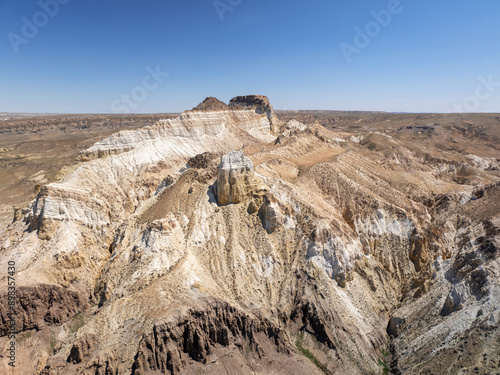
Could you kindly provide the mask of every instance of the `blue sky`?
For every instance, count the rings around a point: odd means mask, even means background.
[[[393,0],[350,1],[346,0],[100,0],[0,0],[0,112],[93,113],[131,112],[139,113],[176,112],[191,108],[207,96],[215,96],[227,102],[233,96],[247,94],[266,94],[276,109],[315,109],[444,112],[461,108],[476,112],[500,112],[500,2],[496,0],[469,1]]]

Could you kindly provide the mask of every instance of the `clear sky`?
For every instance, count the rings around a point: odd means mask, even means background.
[[[276,109],[382,110],[388,111],[441,112],[453,111],[500,112],[500,1],[412,0],[135,0],[0,0],[0,112],[42,112],[49,113],[176,112],[191,108],[208,96],[215,96],[226,102],[235,95],[254,94],[267,95]]]

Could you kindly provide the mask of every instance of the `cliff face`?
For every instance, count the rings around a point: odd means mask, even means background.
[[[216,184],[217,200],[220,205],[246,203],[251,197],[255,198],[254,205],[256,207],[261,206],[256,201],[261,201],[261,198],[267,193],[268,188],[260,178],[255,175],[253,164],[250,159],[245,156],[242,151],[233,151],[221,157],[221,161],[217,169],[217,179]]]
[[[229,105],[242,107],[246,109],[252,109],[259,113],[265,113],[272,116],[273,109],[270,103],[268,98],[266,96],[258,95],[248,95],[246,96],[238,96],[230,100]]]
[[[275,133],[279,132],[280,128],[282,125],[281,121],[274,115],[273,108],[269,101],[268,97],[261,95],[247,95],[245,96],[238,96],[230,100],[229,105],[238,108],[243,108],[247,110],[253,110],[257,112],[257,113],[266,114],[271,124],[271,131]]]
[[[364,374],[379,373],[388,365],[393,373],[458,373],[457,369],[493,373],[498,369],[499,296],[499,223],[500,181],[493,160],[417,146],[373,131],[355,135],[329,130],[315,124],[289,123],[272,135],[274,115],[266,97],[236,97],[230,109],[186,112],[175,119],[162,120],[144,129],[115,133],[81,153],[79,166],[60,180],[43,187],[24,213],[8,227],[1,241],[0,268],[15,258],[20,297],[18,363],[25,373],[60,374],[192,374],[201,373]],[[7,346],[6,312],[0,308],[0,348]],[[0,373],[10,370],[1,362]],[[467,170],[467,183],[461,177]]]

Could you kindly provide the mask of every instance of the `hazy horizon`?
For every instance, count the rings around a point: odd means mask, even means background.
[[[181,111],[171,111],[149,112],[134,112],[124,113],[102,112],[18,112],[6,111],[0,112],[0,116],[5,115],[25,115],[34,117],[38,115],[46,116],[51,115],[122,115],[126,116],[141,115],[175,114],[181,114],[182,112],[190,110],[192,108],[187,108]],[[298,112],[305,111],[316,112],[349,112],[372,113],[404,114],[459,114],[463,113],[472,114],[499,114],[500,112],[481,111],[475,112],[430,112],[424,111],[420,112],[404,111],[392,111],[370,110],[342,109],[326,109],[322,108],[310,109],[287,109],[273,108],[274,111],[289,112]]]

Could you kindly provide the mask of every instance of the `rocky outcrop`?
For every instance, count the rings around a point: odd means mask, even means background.
[[[284,225],[287,220],[287,218],[283,212],[283,206],[277,197],[273,194],[267,194],[264,198],[263,204],[260,207],[258,213],[262,221],[263,226],[269,234],[271,234]]]
[[[342,287],[346,287],[346,282],[352,278],[351,273],[357,258],[362,257],[361,244],[358,242],[347,242],[333,233],[331,228],[325,225],[318,225],[311,234],[311,238],[306,240],[307,252],[307,257],[319,266],[333,279]]]
[[[88,302],[86,298],[79,293],[56,285],[38,284],[38,285],[26,287],[19,287],[17,291],[17,297],[16,320],[17,328],[20,332],[33,329],[40,329],[46,326],[61,325],[77,314],[83,312],[88,306]],[[0,304],[0,336],[6,335],[9,331],[7,315],[8,313],[8,308],[7,304]],[[8,301],[5,293],[0,298],[4,301]]]
[[[244,155],[242,151],[233,151],[221,157],[222,158],[217,170],[217,179],[216,184],[217,200],[220,206],[240,203],[248,201],[252,197],[258,198],[264,196],[267,192],[268,188],[261,179],[255,175],[253,164],[249,158]]]
[[[204,152],[193,157],[188,160],[187,165],[191,168],[204,169],[208,168],[212,161],[217,158],[223,156],[219,153]]]
[[[274,132],[278,132],[281,125],[281,121],[274,115],[273,108],[268,99],[267,96],[259,95],[247,95],[245,96],[239,96],[235,97],[230,100],[229,105],[236,108],[243,108],[247,110],[254,110],[258,113],[266,114],[268,118],[271,123],[271,130]]]
[[[67,363],[77,364],[82,362],[90,358],[93,350],[98,340],[97,336],[93,334],[86,334],[75,341],[72,347],[69,355],[67,359]]]
[[[409,256],[410,260],[414,263],[416,271],[420,271],[424,265],[428,263],[429,259],[429,254],[427,242],[427,239],[420,235],[415,231],[413,232],[410,238],[410,252]]]
[[[26,219],[30,224],[30,229],[51,233],[50,227],[53,227],[52,222],[71,221],[79,222],[86,225],[100,227],[110,224],[107,215],[107,204],[94,196],[90,190],[64,186],[54,183],[42,187],[36,198],[28,207],[28,214]]]
[[[76,339],[65,361],[58,358],[49,360],[40,373],[46,375],[60,374],[64,369],[76,374],[99,373],[128,373],[136,375],[151,374],[190,374],[194,373],[219,374],[222,368],[228,369],[229,373],[251,374],[282,373],[297,375],[304,374],[320,375],[325,373],[312,362],[304,359],[288,336],[280,327],[281,321],[272,321],[264,317],[245,312],[219,299],[209,298],[186,311],[163,321],[158,321],[142,335],[130,359],[124,352],[108,352],[104,355],[96,353],[96,335],[85,334]],[[292,312],[291,320],[318,333],[320,340],[335,349],[330,332],[325,331],[325,320],[314,311],[314,307],[308,306],[309,311],[302,307],[300,312]],[[124,366],[131,358],[133,363],[128,368]],[[286,322],[290,325],[290,317],[283,317]]]
[[[295,120],[291,120],[286,124],[285,124],[281,130],[281,134],[277,137],[274,143],[275,145],[282,144],[288,139],[293,136],[296,136],[307,129],[307,126]]]
[[[273,109],[267,97],[262,95],[247,95],[245,96],[239,96],[235,97],[230,100],[229,105],[255,110],[259,113],[265,113],[269,115],[272,113]]]
[[[222,301],[216,300],[208,300],[203,309],[192,309],[183,318],[176,321],[155,324],[151,333],[145,334],[141,340],[136,358],[132,368],[132,373],[138,375],[157,371],[163,374],[178,374],[193,361],[205,364],[217,360],[217,351],[229,352],[230,349],[262,358],[269,354],[265,349],[271,345],[275,347],[274,351],[285,354],[290,354],[289,344],[283,332],[265,319],[261,320],[244,313]]]
[[[214,97],[207,97],[202,103],[198,104],[199,105],[195,107],[190,111],[200,111],[204,112],[213,111],[224,111],[231,110],[231,107]]]
[[[423,264],[417,277],[409,280],[407,287],[411,289],[404,294],[398,307],[394,312],[386,329],[392,338],[391,350],[393,354],[392,371],[407,374],[413,373],[424,367],[431,373],[455,374],[457,370],[474,373],[494,373],[498,366],[496,359],[497,344],[492,351],[492,340],[498,340],[500,314],[498,308],[494,306],[500,297],[500,288],[494,278],[498,271],[498,256],[497,252],[499,227],[498,218],[480,223],[474,223],[468,218],[458,213],[464,204],[458,199],[439,197],[434,207],[433,215],[438,221],[441,231],[451,230],[451,233],[441,235],[441,238],[448,238],[449,246],[456,250],[448,260],[440,256],[431,263]],[[412,236],[417,241],[413,241],[413,249],[418,249],[423,243],[418,237]],[[456,228],[447,227],[450,222],[455,222]],[[481,214],[475,210],[474,216]],[[471,201],[472,206],[477,201]]]

